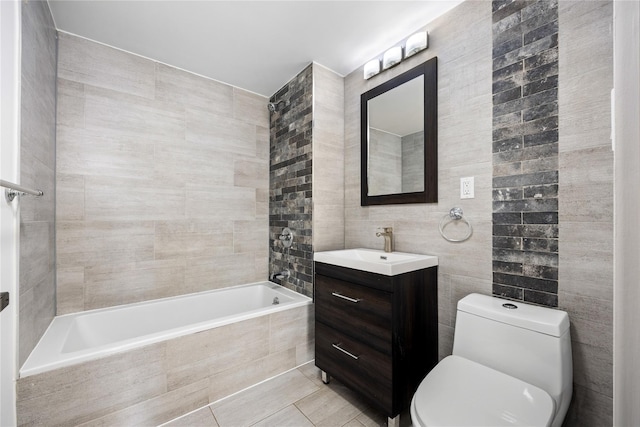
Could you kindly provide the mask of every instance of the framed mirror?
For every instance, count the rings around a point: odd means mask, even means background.
[[[361,95],[361,206],[391,204],[418,203],[437,203],[437,58],[435,57],[426,62],[385,82]]]

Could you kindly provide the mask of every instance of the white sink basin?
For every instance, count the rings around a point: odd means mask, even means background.
[[[344,267],[375,273],[392,276],[438,265],[438,258],[434,256],[397,252],[387,253],[381,250],[365,249],[348,249],[341,250],[318,252],[314,253],[314,261]]]

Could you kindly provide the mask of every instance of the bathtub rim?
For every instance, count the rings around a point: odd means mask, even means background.
[[[250,283],[174,296],[114,306],[95,309],[55,316],[34,348],[18,371],[18,378],[23,378],[110,356],[115,354],[191,334],[287,310],[312,304],[312,298],[270,281],[260,281]],[[48,363],[34,362],[31,358],[36,359],[40,356],[38,351],[41,346],[54,346],[53,351],[60,355],[72,323],[75,318],[80,316],[138,306],[148,305],[159,302],[186,298],[247,287],[252,287],[257,285],[267,286],[277,292],[283,293],[294,298],[293,302],[276,305],[216,319],[204,321],[143,336],[127,339],[117,344],[109,343],[86,350],[75,352],[79,354],[62,359],[56,358]],[[54,326],[58,328],[63,327],[63,336],[51,337],[49,332]],[[36,366],[29,366],[30,362]]]

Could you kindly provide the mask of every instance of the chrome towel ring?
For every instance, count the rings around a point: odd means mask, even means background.
[[[439,224],[439,229],[440,233],[444,239],[450,242],[462,242],[468,240],[471,236],[473,232],[472,226],[468,220],[463,217],[463,213],[462,209],[458,207],[453,207],[441,220]],[[454,221],[458,221],[461,220],[468,226],[468,233],[462,238],[458,239],[454,239],[447,237],[444,233],[444,229],[449,222]]]

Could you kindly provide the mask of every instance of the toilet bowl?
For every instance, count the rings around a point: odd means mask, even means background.
[[[566,312],[472,293],[458,302],[453,354],[443,359],[423,380],[413,397],[410,409],[413,426],[561,426],[571,399],[572,389],[572,366],[568,316]]]

